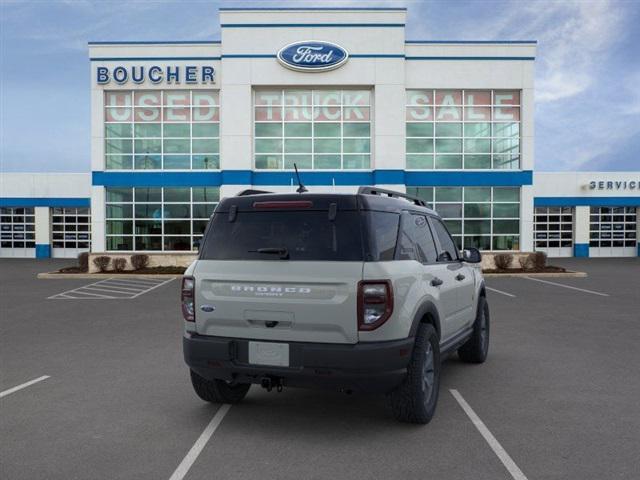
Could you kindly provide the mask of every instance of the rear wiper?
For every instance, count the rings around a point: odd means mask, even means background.
[[[254,253],[271,254],[275,254],[280,255],[280,259],[286,260],[290,258],[289,253],[287,249],[283,247],[267,247],[265,248],[260,248],[256,250],[249,250],[249,252]]]

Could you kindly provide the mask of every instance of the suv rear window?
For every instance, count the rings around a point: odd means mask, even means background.
[[[322,261],[363,261],[362,239],[360,229],[360,214],[355,211],[338,211],[334,220],[329,220],[329,211],[307,210],[289,210],[287,211],[268,211],[238,212],[234,220],[230,222],[228,213],[219,213],[214,215],[203,243],[200,258],[206,260],[259,260]]]

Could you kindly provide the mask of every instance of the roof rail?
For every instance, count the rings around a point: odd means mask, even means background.
[[[245,189],[238,193],[236,196],[244,196],[262,194],[269,194],[274,192],[252,189]]]
[[[366,194],[373,195],[386,196],[394,198],[403,198],[419,206],[428,207],[427,203],[423,200],[417,197],[411,196],[403,193],[385,189],[375,187],[367,186],[363,186],[358,189],[358,194]]]

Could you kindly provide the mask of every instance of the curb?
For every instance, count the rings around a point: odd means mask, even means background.
[[[486,278],[515,277],[547,278],[584,278],[588,276],[586,272],[577,272],[570,271],[566,272],[562,272],[522,273],[485,273],[482,275]]]
[[[183,274],[161,274],[157,273],[153,274],[119,273],[95,273],[91,274],[87,273],[67,273],[46,272],[42,273],[37,273],[37,279],[87,279],[110,278],[181,278]]]

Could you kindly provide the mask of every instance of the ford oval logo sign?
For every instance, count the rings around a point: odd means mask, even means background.
[[[314,72],[319,72],[331,70],[342,66],[348,59],[348,52],[343,48],[338,45],[332,43],[321,41],[303,41],[287,45],[280,50],[277,55],[279,62],[288,68],[299,71]]]

